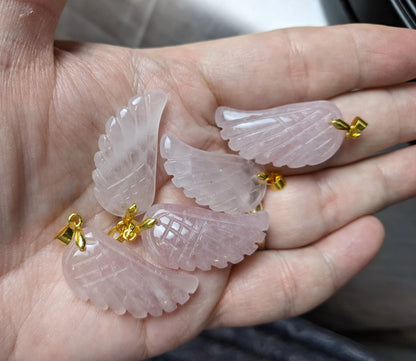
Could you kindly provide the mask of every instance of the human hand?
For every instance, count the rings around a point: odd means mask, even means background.
[[[165,49],[134,50],[95,44],[59,43],[54,48],[53,33],[65,0],[45,0],[27,1],[8,0],[0,2],[0,77],[2,88],[0,95],[0,176],[2,181],[0,187],[0,318],[2,326],[0,341],[3,359],[116,360],[143,358],[169,350],[193,337],[206,327],[239,326],[271,321],[305,312],[323,301],[368,263],[380,247],[383,237],[382,225],[369,215],[390,204],[414,195],[416,190],[415,148],[410,147],[368,159],[376,152],[415,138],[416,89],[414,84],[396,85],[416,77],[416,35],[414,31],[373,26],[350,26],[280,30],[268,33]],[[360,141],[346,141],[336,156],[318,168],[304,169],[302,174],[286,176],[287,186],[281,193],[268,191],[263,205],[270,215],[270,227],[267,237],[267,250],[256,253],[230,269],[198,273],[201,287],[189,302],[171,314],[141,320],[102,311],[76,298],[66,284],[61,271],[62,246],[52,240],[70,212],[79,211],[87,222],[103,211],[93,197],[91,175],[98,137],[104,130],[105,121],[134,94],[159,89],[169,94],[169,102],[163,116],[160,134],[169,133],[198,148],[211,151],[229,151],[214,123],[215,108],[220,105],[249,109],[264,108],[300,101],[333,98],[348,121],[358,114],[370,123]],[[171,184],[159,161],[156,202],[191,203]]]

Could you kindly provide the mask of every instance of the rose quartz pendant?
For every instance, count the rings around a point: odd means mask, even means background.
[[[160,148],[161,156],[166,159],[164,166],[167,173],[173,176],[172,181],[177,187],[182,188],[187,197],[196,199],[196,203],[209,206],[213,210],[232,214],[250,212],[258,206],[264,197],[266,189],[266,183],[260,181],[257,175],[264,171],[263,167],[251,161],[246,160],[236,155],[215,153],[199,150],[188,145],[171,136],[165,135],[161,138]]]
[[[180,305],[184,304],[198,287],[199,280],[191,275],[160,268],[146,261],[132,244],[119,242],[105,233],[95,229],[85,229],[85,236],[81,229],[82,218],[76,214],[74,222],[70,216],[68,226],[56,236],[67,245],[63,257],[63,271],[66,281],[75,294],[84,300],[89,300],[101,309],[111,308],[117,315],[128,312],[138,319],[148,315],[159,316],[164,312],[172,312]],[[153,92],[131,98],[127,106],[119,109],[116,116],[110,118],[106,124],[106,133],[99,138],[99,149],[94,158],[96,166],[93,176],[97,201],[110,213],[121,217],[134,204],[135,213],[142,214],[150,207],[154,199],[156,175],[157,143],[159,123],[161,115],[167,100],[167,95],[161,92]]]
[[[157,218],[157,223],[153,228],[143,232],[142,237],[145,248],[154,260],[166,267],[176,269],[180,268],[191,272],[196,268],[206,271],[213,266],[217,268],[225,268],[229,263],[236,264],[243,260],[245,255],[249,255],[256,251],[259,243],[263,242],[265,237],[264,231],[268,230],[268,215],[265,211],[249,214],[232,215],[216,212],[202,208],[171,204],[156,204],[149,209],[145,217]]]
[[[222,128],[221,135],[225,140],[229,140],[229,147],[240,154],[244,159],[253,159],[260,164],[272,163],[277,167],[287,166],[295,168],[322,163],[334,155],[340,147],[346,134],[336,129],[330,122],[342,117],[341,113],[334,103],[330,101],[313,101],[309,102],[291,104],[265,110],[247,111],[223,107],[218,108],[215,116],[217,125]]]
[[[68,245],[63,256],[63,271],[66,281],[75,294],[84,300],[89,300],[101,309],[111,308],[118,315],[127,312],[137,318],[142,318],[148,315],[159,316],[165,312],[171,312],[188,301],[190,295],[196,291],[199,281],[195,276],[174,269],[194,270],[196,267],[206,271],[212,267],[224,268],[230,263],[237,263],[257,249],[257,244],[264,240],[264,232],[268,227],[268,213],[238,214],[219,213],[206,209],[176,205],[153,205],[155,191],[158,127],[167,98],[163,92],[153,92],[130,99],[128,106],[119,109],[115,117],[110,118],[106,125],[106,133],[99,138],[99,149],[94,158],[96,168],[93,173],[96,199],[106,211],[114,215],[124,217],[110,232],[117,240],[105,233],[92,228],[81,229],[82,218],[74,213],[68,219],[68,224],[56,237]],[[205,204],[234,213],[251,211],[263,198],[266,185],[260,182],[257,176],[262,167],[236,156],[206,154],[166,137],[163,149],[177,184],[182,184],[193,197]],[[178,175],[183,171],[189,178],[199,174],[207,183],[200,183],[199,189]],[[141,233],[144,247],[119,241],[135,240]],[[147,211],[145,221],[139,222],[132,218]],[[147,251],[154,264],[140,252],[143,248]],[[217,177],[207,177],[208,173],[214,173]],[[188,151],[190,157],[187,162],[185,155]],[[159,268],[159,264],[172,269]]]
[[[106,124],[106,134],[101,135],[99,139],[99,149],[94,158],[96,168],[93,173],[93,178],[95,185],[95,196],[100,205],[109,212],[118,216],[123,216],[127,208],[136,203],[138,210],[138,214],[144,213],[153,202],[155,193],[157,146],[158,133],[160,118],[167,101],[167,94],[155,91],[144,95],[131,98],[127,107],[123,107],[118,110],[115,117],[111,117]]]
[[[136,318],[144,318],[149,314],[153,316],[160,316],[163,311],[172,312],[180,305],[185,303],[198,287],[198,279],[194,276],[160,268],[148,262],[130,245],[120,243],[105,233],[98,230],[85,228],[86,250],[81,252],[73,241],[65,250],[62,261],[64,275],[68,284],[76,295],[85,301],[89,300],[101,309],[111,308],[116,314],[121,315],[127,311]]]

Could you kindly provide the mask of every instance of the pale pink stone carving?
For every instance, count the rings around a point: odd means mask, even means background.
[[[315,165],[323,162],[330,158],[340,147],[345,137],[345,133],[336,129],[330,122],[336,119],[342,118],[341,113],[334,103],[329,101],[313,101],[309,102],[290,104],[270,109],[254,111],[247,111],[223,107],[218,108],[215,116],[217,125],[222,128],[221,135],[225,140],[229,140],[229,147],[233,150],[238,151],[241,156],[246,159],[253,159],[260,164],[272,163],[278,167],[287,165],[292,168],[296,168],[308,165]]]
[[[231,215],[212,211],[208,209],[171,204],[156,204],[149,209],[145,217],[157,218],[158,222],[153,228],[142,233],[142,237],[145,248],[154,260],[167,267],[175,269],[180,268],[189,271],[198,268],[205,271],[211,269],[211,267],[224,268],[230,263],[235,264],[243,260],[244,255],[250,255],[258,248],[257,244],[262,242],[265,237],[264,231],[268,229],[268,215],[265,211],[249,214]]]
[[[85,228],[86,250],[82,253],[73,242],[65,249],[63,257],[63,273],[68,284],[77,296],[85,301],[89,299],[97,306],[102,309],[110,308],[117,314],[121,315],[127,311],[137,318],[144,318],[149,314],[153,316],[160,316],[163,311],[172,312],[177,308],[177,304],[183,304],[189,300],[189,294],[194,293],[198,286],[198,279],[194,276],[156,267],[148,262],[130,245],[120,243],[106,234],[98,230]]]
[[[172,182],[179,188],[183,188],[185,196],[196,199],[196,203],[207,206],[216,211],[221,211],[232,214],[249,212],[256,208],[263,199],[266,189],[266,184],[258,182],[257,174],[265,170],[264,168],[251,161],[246,160],[236,155],[215,153],[199,150],[188,145],[171,136],[165,135],[161,138],[160,148],[161,156],[167,159],[164,166],[168,174],[173,176]]]
[[[127,208],[136,203],[138,210],[138,214],[144,213],[153,202],[155,193],[158,128],[161,116],[167,100],[167,94],[159,92],[150,92],[143,96],[137,96],[130,99],[128,106],[119,109],[115,117],[111,117],[106,124],[106,134],[99,137],[99,147],[100,151],[96,153],[94,159],[96,167],[93,173],[93,178],[95,185],[95,195],[97,200],[105,210],[117,216],[123,216]]]

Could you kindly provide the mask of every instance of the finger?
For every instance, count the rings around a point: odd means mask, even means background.
[[[318,165],[293,169],[286,167],[279,169],[283,174],[288,175],[310,173],[321,169],[348,164],[371,156],[394,146],[409,142],[416,139],[416,83],[408,83],[390,87],[352,92],[334,98],[333,100],[341,110],[345,121],[350,123],[357,115],[369,123],[359,139],[345,139],[341,147],[333,157],[327,161]]]
[[[233,269],[228,284],[213,316],[211,326],[213,327],[250,325],[268,322],[301,314],[313,308],[325,300],[370,262],[381,246],[384,235],[384,231],[380,222],[372,216],[359,219],[334,233],[312,246],[288,251],[268,251],[258,252]]]
[[[362,216],[372,214],[389,205],[416,195],[416,147],[412,146],[344,167],[330,169],[307,175],[287,177],[287,185],[283,190],[278,192],[268,191],[264,200],[264,208],[270,215],[270,226],[267,234],[267,248],[271,249],[300,247],[313,242],[352,221]]]
[[[219,104],[244,109],[269,107],[289,103],[314,99],[324,99],[357,88],[375,87],[404,82],[416,77],[416,59],[413,55],[416,51],[416,32],[412,30],[369,25],[349,25],[343,26],[316,28],[299,28],[278,30],[273,32],[251,35],[208,43],[193,45],[199,57],[201,71]]]
[[[337,154],[326,164],[330,166],[346,164],[375,154],[376,153],[396,145],[411,141],[416,139],[416,83],[409,83],[403,85],[386,88],[355,92],[335,98],[334,100],[341,110],[347,122],[351,122],[354,117],[358,115],[368,122],[368,126],[358,140],[346,140]]]
[[[29,0],[25,1],[17,0],[2,0],[0,3],[0,71],[8,68],[16,63],[25,64],[38,57],[41,52],[46,50],[51,53],[55,29],[66,1],[64,0]]]

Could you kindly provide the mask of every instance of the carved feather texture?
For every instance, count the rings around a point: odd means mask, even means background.
[[[143,244],[150,256],[164,266],[175,269],[180,268],[191,272],[196,268],[206,271],[212,267],[223,268],[230,263],[235,264],[243,260],[244,256],[252,254],[258,248],[257,244],[262,242],[265,237],[264,231],[268,229],[268,214],[263,211],[257,213],[234,215],[216,212],[202,208],[171,204],[158,204],[151,207],[145,216],[155,218],[159,221],[153,228],[142,233]]]
[[[100,205],[109,212],[118,216],[123,216],[127,208],[136,203],[138,210],[138,214],[144,213],[153,202],[155,194],[155,188],[158,132],[160,119],[167,100],[167,95],[162,92],[150,92],[142,96],[137,96],[130,99],[127,107],[123,107],[118,110],[116,116],[109,119],[106,124],[106,134],[99,136],[99,149],[94,158],[96,168],[93,173],[93,178],[95,185],[95,196]]]
[[[194,276],[156,267],[143,259],[134,249],[131,245],[120,243],[101,231],[85,228],[85,235],[87,243],[85,252],[81,252],[73,242],[66,248],[63,257],[63,270],[66,281],[76,295],[85,301],[88,299],[101,309],[111,308],[116,314],[123,314],[127,311],[137,318],[144,318],[149,314],[153,316],[159,316],[164,312],[172,312],[177,308],[177,304],[184,304],[198,287],[198,279]]]
[[[287,165],[292,168],[296,168],[308,165],[315,165],[323,162],[330,158],[340,147],[345,136],[344,132],[337,130],[329,122],[342,117],[341,113],[334,103],[329,101],[313,101],[286,105],[270,109],[254,111],[246,111],[224,107],[219,107],[216,112],[216,124],[222,128],[221,135],[225,140],[229,140],[229,147],[233,150],[238,151],[241,156],[246,159],[253,159],[260,164],[274,163],[273,165],[279,167]]]
[[[173,175],[172,181],[177,187],[182,188],[187,197],[196,199],[196,203],[207,206],[216,211],[221,211],[232,214],[249,212],[257,207],[263,199],[267,186],[258,182],[257,174],[263,171],[263,167],[235,155],[221,154],[199,150],[188,145],[171,136],[164,135],[161,140],[160,148],[161,156],[167,159],[164,166],[168,174]]]

